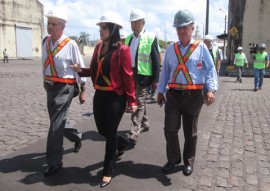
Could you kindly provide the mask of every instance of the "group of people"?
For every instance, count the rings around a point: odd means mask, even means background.
[[[250,56],[251,54],[251,61],[253,62],[254,72],[254,91],[262,90],[263,80],[265,74],[265,70],[268,66],[269,68],[269,56],[267,52],[265,51],[266,47],[266,45],[264,44],[260,44],[257,51],[251,51]],[[240,45],[237,49],[237,52],[234,57],[234,65],[236,66],[237,74],[238,72],[236,82],[238,82],[242,83],[242,72],[244,67],[249,68],[249,66],[245,53],[244,54],[243,49]]]
[[[114,171],[116,159],[124,153],[126,146],[132,142],[136,144],[140,134],[150,130],[150,126],[145,103],[150,88],[157,91],[157,102],[161,107],[164,103],[165,118],[164,123],[164,132],[166,143],[167,163],[161,168],[164,173],[170,172],[175,166],[183,161],[184,165],[183,174],[187,176],[192,174],[196,151],[198,118],[203,104],[210,105],[215,101],[215,94],[218,89],[218,74],[213,57],[205,44],[192,38],[195,20],[191,12],[186,9],[181,9],[175,14],[173,25],[178,36],[178,41],[170,45],[167,49],[164,57],[161,72],[159,67],[161,62],[158,41],[154,34],[145,30],[145,13],[139,9],[131,10],[130,19],[132,34],[128,35],[123,43],[120,36],[121,23],[109,15],[102,15],[98,23],[101,42],[96,46],[90,63],[90,67],[86,69],[76,42],[64,35],[65,24],[68,20],[65,12],[56,9],[51,11],[46,15],[48,36],[44,38],[42,46],[42,56],[44,87],[47,93],[47,105],[50,121],[50,126],[48,134],[46,155],[47,167],[44,173],[45,176],[50,176],[63,167],[63,137],[67,138],[74,143],[74,152],[79,152],[83,135],[80,131],[74,128],[67,121],[67,113],[73,98],[78,96],[82,105],[86,100],[86,77],[90,77],[95,91],[93,99],[93,112],[97,130],[106,140],[103,173],[100,183],[100,187],[104,187],[110,184]],[[125,112],[131,113],[131,128],[127,137],[120,135],[117,131],[122,118]],[[185,141],[183,151],[183,158],[182,160],[178,135],[182,123]]]

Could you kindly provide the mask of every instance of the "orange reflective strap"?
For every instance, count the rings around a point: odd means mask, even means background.
[[[54,65],[55,65],[53,59],[53,58],[68,42],[72,39],[68,38],[65,38],[51,53],[50,47],[50,43],[49,45],[50,39],[52,37],[48,36],[46,42],[46,48],[48,56],[44,64],[44,69],[45,71],[49,64],[50,66],[51,73],[53,77],[58,77],[57,72]]]
[[[170,88],[184,90],[198,90],[203,89],[204,85],[202,84],[183,84],[169,83],[168,86]]]
[[[103,44],[101,44],[98,51],[98,58],[97,56],[98,65],[95,81],[95,85],[94,86],[96,89],[103,90],[113,90],[111,82],[108,77],[103,75],[102,72],[102,67],[105,56],[101,59],[100,60],[100,55],[101,49]],[[104,87],[102,86],[96,85],[97,84],[97,80],[100,74],[101,74],[102,77],[108,86]]]
[[[97,85],[96,83],[94,86],[95,89],[106,91],[113,91],[113,88],[111,87],[105,86],[107,87]]]
[[[57,82],[65,83],[70,84],[75,84],[76,83],[76,79],[72,78],[61,78],[49,76],[44,76],[44,80],[52,81]]]
[[[182,68],[183,72],[183,73],[186,79],[188,84],[193,84],[192,80],[190,76],[187,68],[185,64],[185,63],[188,59],[194,50],[195,50],[199,43],[199,41],[195,41],[191,46],[184,56],[184,58],[182,55],[177,42],[174,43],[174,47],[177,57],[179,63],[177,67],[174,72],[172,82],[175,83],[176,79],[176,78],[181,70]]]

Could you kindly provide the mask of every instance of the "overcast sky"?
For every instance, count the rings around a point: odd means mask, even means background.
[[[166,35],[167,41],[177,41],[176,31],[173,27],[174,16],[177,11],[184,8],[188,9],[193,13],[196,24],[199,28],[201,35],[203,35],[206,17],[206,0],[155,0],[157,1],[149,0],[76,0],[39,0],[44,6],[44,14],[54,7],[60,7],[66,10],[68,14],[68,22],[64,33],[69,36],[79,36],[80,32],[87,32],[90,36],[90,41],[99,38],[99,28],[96,24],[102,15],[111,14],[121,22],[124,27],[120,32],[127,33],[131,33],[129,18],[130,12],[135,8],[139,8],[145,11],[146,15],[146,19],[145,30],[154,32],[160,39],[164,40]],[[227,16],[228,6],[228,0],[209,0],[210,4],[209,9],[209,34],[215,36],[224,33],[225,23],[225,12]],[[45,18],[45,24],[47,21]]]

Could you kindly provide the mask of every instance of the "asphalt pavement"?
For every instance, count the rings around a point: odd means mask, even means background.
[[[254,92],[254,78],[243,78],[243,83],[235,82],[236,77],[219,77],[219,90],[214,104],[208,107],[204,105],[200,115],[198,129],[198,143],[193,175],[187,177],[182,174],[182,164],[175,167],[171,173],[165,174],[161,172],[161,168],[166,162],[165,141],[163,129],[164,125],[164,106],[160,108],[155,101],[147,100],[147,109],[150,120],[150,131],[141,134],[135,147],[130,146],[121,158],[117,160],[114,174],[111,184],[104,188],[99,188],[99,184],[102,174],[102,164],[104,156],[105,141],[97,132],[92,111],[92,99],[94,91],[89,80],[87,87],[88,100],[82,106],[76,97],[72,103],[69,114],[69,122],[84,132],[84,138],[82,142],[82,147],[79,153],[73,153],[73,144],[65,139],[64,148],[63,168],[52,176],[44,177],[43,173],[46,168],[45,152],[46,146],[46,138],[49,126],[49,122],[46,107],[46,96],[43,88],[41,74],[41,63],[40,58],[29,60],[13,60],[9,63],[0,63],[0,152],[0,191],[7,191],[90,191],[102,190],[123,191],[191,191],[197,190],[208,191],[270,191],[270,104],[269,100],[270,90],[270,78],[265,78],[262,91]],[[119,128],[119,133],[124,135],[130,128],[130,114],[125,113]],[[179,133],[181,148],[183,147],[183,134],[181,129]],[[89,65],[90,57],[84,57],[85,63]]]

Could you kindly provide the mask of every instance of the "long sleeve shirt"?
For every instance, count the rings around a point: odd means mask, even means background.
[[[193,84],[205,84],[208,91],[217,91],[218,87],[218,82],[217,75],[214,63],[212,58],[207,47],[203,43],[199,43],[197,47],[193,52],[188,59],[185,64],[188,70],[190,76],[192,80]],[[163,62],[162,70],[160,76],[158,87],[158,92],[162,93],[166,93],[168,83],[172,82],[174,72],[179,63],[174,47],[174,43],[167,48]],[[184,75],[182,69],[177,76],[175,83],[183,84],[187,84],[187,81]],[[184,47],[179,41],[178,44],[182,55],[185,55],[194,41],[196,40],[192,39],[188,46]]]

